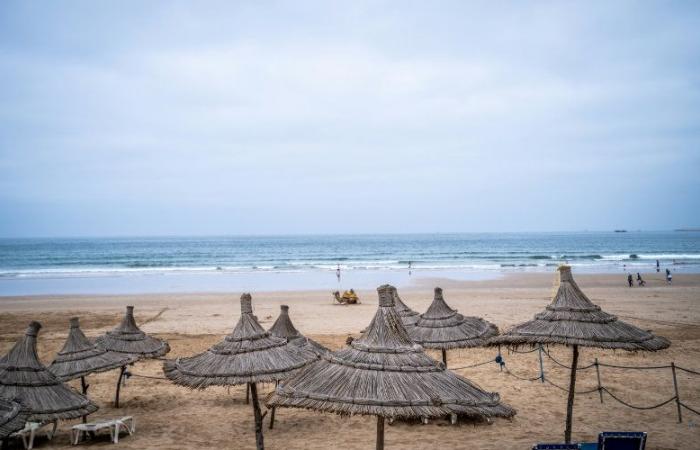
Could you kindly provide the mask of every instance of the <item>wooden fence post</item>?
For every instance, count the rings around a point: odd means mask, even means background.
[[[600,398],[600,402],[603,403],[603,395],[599,367],[599,363],[597,358],[595,358],[595,362],[594,362],[596,370],[597,380],[597,385]]]
[[[673,378],[674,387],[676,404],[677,405],[678,421],[679,423],[683,423],[682,422],[681,403],[680,403],[678,387],[676,375],[675,364],[674,362],[671,362],[671,366]]]
[[[542,354],[543,348],[542,350],[542,346],[540,343],[538,350],[539,357],[540,375],[540,379],[543,384],[545,381],[545,377],[543,365],[543,359]]]

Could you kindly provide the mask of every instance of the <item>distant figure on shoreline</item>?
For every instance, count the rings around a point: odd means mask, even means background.
[[[658,259],[656,261],[656,272],[659,273],[660,271],[660,263]]]
[[[412,261],[409,260],[408,263],[408,273],[410,277],[412,273]]]
[[[628,284],[630,288],[633,287],[633,278],[631,273],[629,273],[627,278]]]
[[[646,283],[645,282],[642,278],[639,272],[637,274],[637,280],[638,286],[645,286]]]
[[[672,282],[672,276],[671,272],[667,267],[666,272],[666,278],[667,284],[671,284]]]
[[[336,276],[339,283],[341,279],[341,273],[340,266],[338,263],[336,271]]]

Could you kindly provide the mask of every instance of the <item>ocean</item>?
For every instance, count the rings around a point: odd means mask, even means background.
[[[487,279],[511,272],[534,272],[553,271],[556,266],[565,262],[571,264],[576,272],[602,273],[655,271],[656,261],[675,272],[700,272],[700,232],[667,231],[662,232],[493,233],[362,235],[209,237],[79,238],[43,239],[0,239],[0,295],[62,294],[226,291],[242,289],[331,289],[353,281],[356,288],[391,282],[402,285],[423,277],[445,277],[461,279]],[[339,267],[341,275],[340,282],[335,275]]]

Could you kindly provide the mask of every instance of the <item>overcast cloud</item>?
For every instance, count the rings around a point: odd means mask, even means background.
[[[0,236],[35,236],[494,231],[665,229],[700,225],[700,3],[696,2],[383,2],[17,2],[0,2]]]

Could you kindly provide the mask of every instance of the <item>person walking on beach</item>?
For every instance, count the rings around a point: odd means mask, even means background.
[[[667,267],[666,272],[666,278],[667,284],[671,284],[672,282],[672,276],[671,272]]]
[[[645,286],[646,283],[645,282],[642,278],[639,272],[637,274],[637,280],[638,286]]]
[[[336,276],[339,283],[341,279],[341,272],[339,264],[337,265]]]
[[[633,278],[631,273],[629,273],[627,278],[628,284],[630,288],[633,287]]]
[[[659,273],[660,271],[660,264],[658,258],[656,261],[656,272]]]

